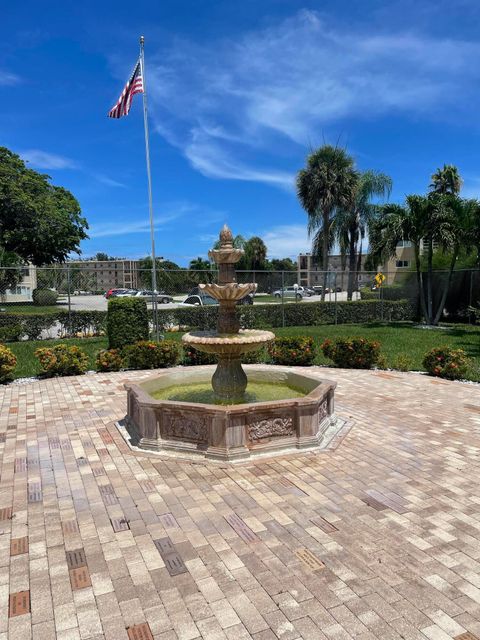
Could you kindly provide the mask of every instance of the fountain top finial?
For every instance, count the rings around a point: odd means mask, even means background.
[[[224,224],[224,225],[220,232],[219,236],[220,240],[220,244],[222,248],[226,247],[230,247],[233,246],[233,235],[230,229],[227,225],[228,224]]]

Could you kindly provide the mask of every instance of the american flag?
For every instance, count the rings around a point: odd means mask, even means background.
[[[112,109],[108,112],[108,117],[115,118],[120,118],[128,114],[130,110],[132,101],[135,94],[144,92],[143,78],[142,73],[142,67],[140,59],[139,59],[136,64],[132,74],[125,86],[118,100]]]

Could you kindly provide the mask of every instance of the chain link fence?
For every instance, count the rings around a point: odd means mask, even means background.
[[[83,264],[75,263],[45,267],[0,268],[0,342],[16,337],[23,339],[28,338],[63,337],[80,333],[86,335],[100,332],[110,296],[136,296],[144,299],[151,312],[153,333],[158,334],[164,327],[167,314],[170,322],[176,322],[181,313],[175,310],[213,306],[217,303],[199,288],[199,284],[217,282],[217,270],[169,270],[157,267],[157,292],[152,291],[152,269],[139,269],[136,261],[124,260]],[[382,286],[375,287],[375,272],[358,272],[349,277],[348,271],[260,271],[237,271],[238,283],[257,283],[256,293],[242,300],[241,304],[258,311],[257,323],[275,326],[364,321],[387,321],[400,318],[392,312],[392,303],[408,300],[417,318],[420,314],[417,278],[412,270],[400,269],[386,274]],[[443,289],[449,285],[444,308],[444,320],[473,323],[475,315],[468,309],[480,304],[480,270],[455,270],[449,284],[447,271],[434,271],[432,291],[435,305],[441,302]],[[366,315],[363,311],[356,315],[351,312],[359,300],[372,302]],[[34,328],[22,334],[18,327],[24,318],[30,318],[29,323]],[[320,307],[304,307],[324,301],[327,311],[312,311]]]

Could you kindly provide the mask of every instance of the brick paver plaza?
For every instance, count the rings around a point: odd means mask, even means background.
[[[122,383],[149,375],[140,372],[89,375],[0,388],[0,640],[154,639],[313,639],[472,640],[480,635],[480,386],[446,382],[415,374],[325,370],[325,377],[337,380],[337,414],[354,425],[335,450],[260,460],[242,466],[196,463],[131,452],[114,424],[126,414],[126,395]]]

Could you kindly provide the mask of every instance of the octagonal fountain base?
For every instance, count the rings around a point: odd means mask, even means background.
[[[223,461],[236,461],[247,460],[257,455],[283,453],[291,450],[320,448],[325,435],[337,421],[334,414],[334,391],[336,383],[322,379],[321,374],[310,372],[299,372],[290,368],[270,365],[245,365],[249,382],[283,384],[300,391],[302,396],[289,399],[230,405],[221,405],[171,400],[155,399],[151,394],[168,387],[206,382],[210,382],[216,366],[208,366],[170,370],[158,373],[139,384],[125,384],[128,394],[128,411],[125,423],[132,444],[140,448],[159,452],[198,456]]]

